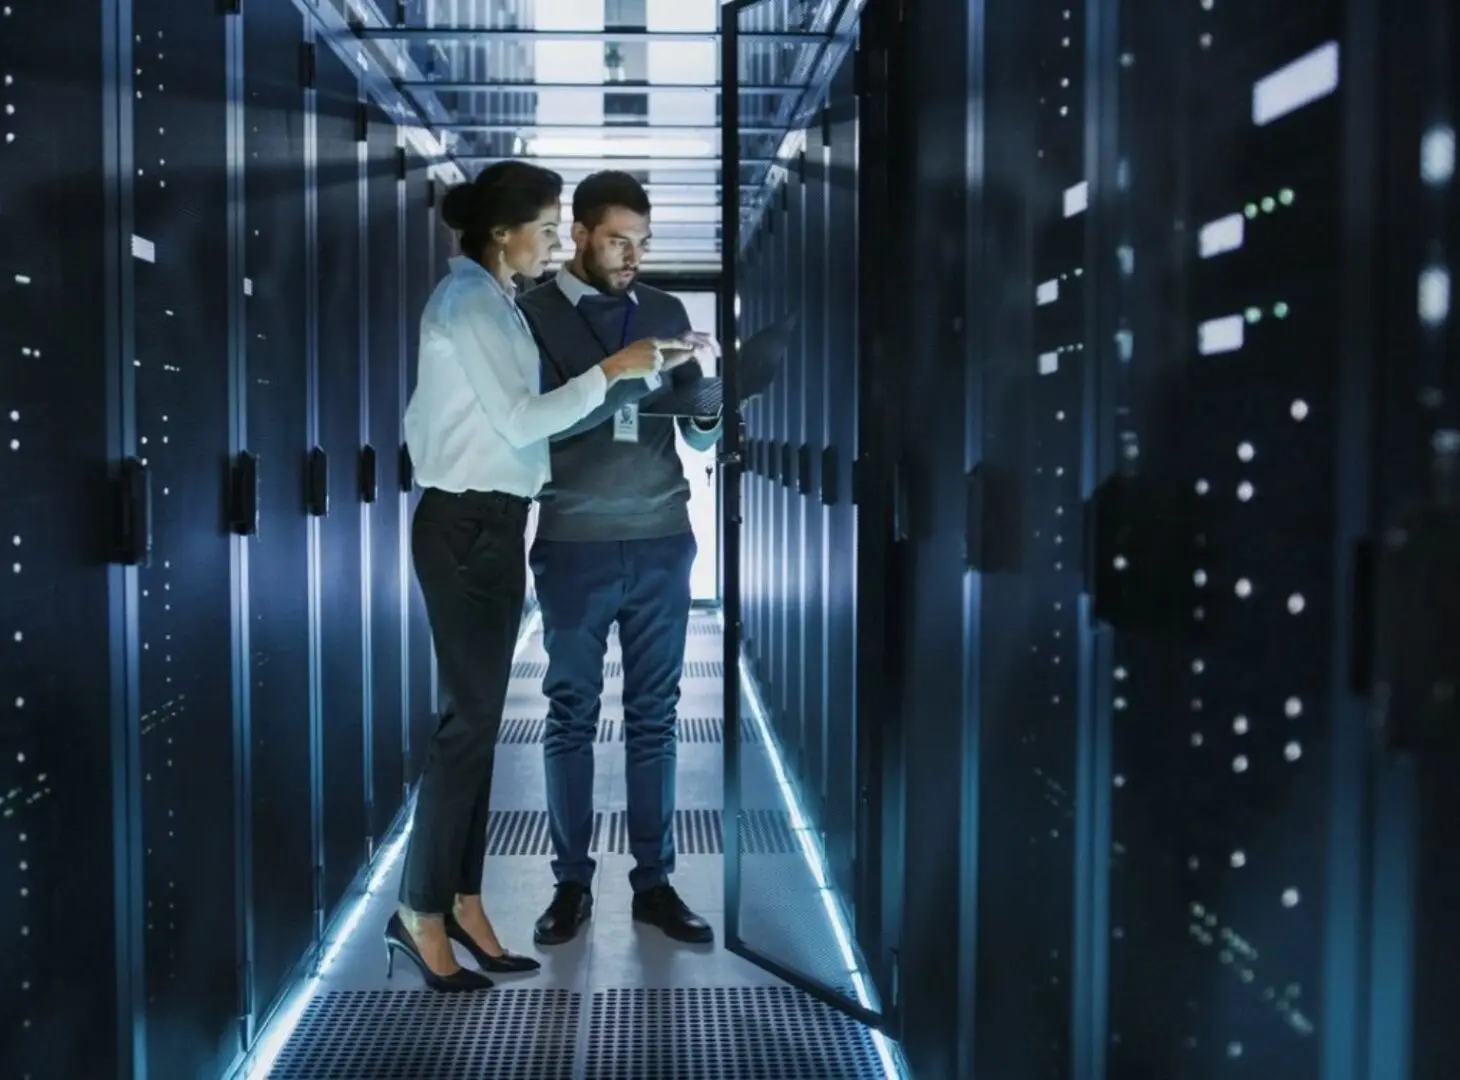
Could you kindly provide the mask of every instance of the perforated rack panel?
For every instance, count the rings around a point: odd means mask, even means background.
[[[1125,32],[1120,55],[1152,57],[1146,68],[1120,67],[1121,124],[1112,137],[1130,180],[1111,200],[1112,227],[1127,236],[1128,259],[1168,267],[1173,280],[1159,284],[1132,273],[1115,299],[1121,344],[1111,374],[1118,475],[1110,512],[1130,515],[1131,541],[1099,547],[1097,558],[1147,565],[1107,613],[1117,626],[1110,679],[1097,694],[1112,714],[1111,1064],[1117,1072],[1157,1058],[1172,1071],[1238,1070],[1244,1075],[1318,1075],[1323,1047],[1325,940],[1340,897],[1326,898],[1330,799],[1356,796],[1329,788],[1330,726],[1342,722],[1329,686],[1348,658],[1335,650],[1333,588],[1342,578],[1328,548],[1339,524],[1341,405],[1332,363],[1342,347],[1343,180],[1343,97],[1338,82],[1341,5],[1309,4],[1274,21],[1211,10]],[[1188,214],[1177,257],[1144,208],[1179,200]],[[1173,186],[1169,152],[1152,134],[1162,119],[1183,132],[1183,184]],[[1156,34],[1179,27],[1182,47],[1156,56]]]
[[[115,1018],[119,950],[114,923],[106,917],[114,869],[113,796],[106,515],[109,418],[108,377],[121,370],[106,306],[99,302],[120,259],[120,244],[106,257],[107,200],[100,152],[108,114],[100,88],[102,28],[97,6],[79,3],[46,4],[7,0],[0,18],[0,543],[5,553],[0,591],[0,907],[8,938],[0,959],[0,1038],[7,1072],[16,1075],[107,1076],[120,1068],[114,1040],[75,1037],[78,1032],[111,1031]],[[99,992],[77,994],[73,973],[87,969]],[[92,148],[89,155],[72,155],[76,146]]]
[[[137,452],[152,473],[153,547],[151,563],[137,574],[141,769],[142,885],[147,1056],[163,1075],[197,1075],[225,1065],[217,1043],[239,1014],[237,789],[228,525],[233,510],[220,495],[220,470],[230,459],[232,273],[229,266],[230,162],[225,24],[209,6],[186,8],[151,0],[133,4],[134,54],[133,148],[135,361],[133,366]]]
[[[315,935],[315,848],[309,823],[314,817],[310,691],[309,518],[301,512],[301,479],[310,428],[310,362],[305,97],[299,68],[305,21],[289,0],[253,0],[244,21],[244,211],[247,223],[244,251],[244,356],[247,391],[244,402],[250,446],[259,456],[259,544],[250,553],[248,610],[251,722],[249,745],[253,772],[251,824],[255,838],[251,890],[254,948],[254,991],[260,1002],[269,1002],[286,989],[294,967],[311,946]]]
[[[411,322],[404,303],[405,183],[398,155],[398,130],[379,106],[371,104],[367,116],[363,221],[365,289],[362,301],[368,363],[363,392],[365,427],[361,438],[375,454],[374,499],[367,507],[369,538],[369,616],[372,628],[369,668],[370,729],[368,783],[369,834],[377,845],[384,839],[398,811],[405,782],[403,749],[406,738],[402,652],[403,596],[412,583],[400,575],[404,562],[402,515],[408,508],[401,483],[402,418],[406,402],[402,392],[404,325]]]
[[[366,511],[360,499],[361,453],[364,445],[361,404],[364,335],[361,266],[365,244],[361,229],[363,194],[360,181],[359,80],[357,74],[329,49],[319,48],[317,60],[318,347],[317,399],[319,444],[328,456],[330,508],[319,524],[321,557],[322,769],[331,796],[323,803],[323,900],[327,911],[340,901],[366,855],[368,837],[364,666],[361,648],[363,620],[361,522]]]
[[[744,650],[751,662],[785,773],[799,792],[800,809],[844,902],[856,908],[855,864],[873,865],[864,832],[877,809],[865,790],[870,762],[859,751],[858,691],[865,681],[881,675],[858,668],[857,621],[878,618],[857,605],[880,568],[859,556],[852,476],[859,443],[858,201],[860,128],[854,91],[854,61],[847,58],[837,70],[827,111],[805,132],[806,150],[792,161],[785,181],[759,196],[768,201],[741,253],[737,281],[739,317],[734,331],[741,341],[791,314],[797,319],[781,372],[765,393],[746,404],[740,582]],[[839,994],[844,990],[846,961],[835,949],[785,954],[786,941],[815,938],[822,932],[800,921],[825,918],[815,905],[796,906],[778,894],[785,882],[747,862],[738,881],[745,944]],[[759,4],[738,13],[742,33],[782,32],[796,16],[777,4]],[[745,79],[769,80],[788,56],[757,42],[743,45],[741,71]],[[748,765],[760,757],[743,753],[737,795],[750,815],[767,782]],[[779,852],[744,815],[738,833],[740,855]],[[752,95],[741,95],[742,123],[764,123],[765,104]],[[759,738],[746,710],[740,741]]]

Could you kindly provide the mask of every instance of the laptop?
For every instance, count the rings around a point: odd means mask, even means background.
[[[766,391],[779,373],[797,323],[797,315],[793,313],[759,331],[741,344],[738,354],[741,402],[749,401]],[[724,404],[724,384],[720,377],[702,377],[678,386],[670,385],[647,396],[640,402],[639,413],[644,416],[713,416],[722,411]]]

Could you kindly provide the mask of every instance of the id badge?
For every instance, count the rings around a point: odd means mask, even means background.
[[[637,403],[629,403],[621,407],[615,415],[614,430],[614,441],[619,442],[627,442],[634,443],[638,441],[639,418]]]

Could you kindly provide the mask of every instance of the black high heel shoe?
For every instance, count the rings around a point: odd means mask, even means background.
[[[538,960],[504,951],[501,955],[493,956],[480,947],[450,912],[444,916],[444,926],[449,939],[459,944],[468,951],[481,969],[499,974],[523,974],[537,971],[542,966]]]
[[[471,992],[493,988],[493,982],[481,973],[462,968],[448,975],[442,975],[432,971],[426,963],[397,911],[389,920],[384,935],[387,959],[387,978],[392,978],[395,953],[400,952],[413,962],[420,972],[428,988],[440,992]]]

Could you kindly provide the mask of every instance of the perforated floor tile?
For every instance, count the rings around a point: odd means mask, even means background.
[[[513,856],[530,855],[547,857],[552,855],[549,815],[546,810],[507,810],[489,812],[487,856]],[[598,850],[600,837],[604,836],[604,814],[599,812],[594,815],[594,850]]]
[[[677,733],[680,742],[696,744],[723,744],[724,721],[718,717],[702,716],[682,716],[678,718]],[[517,716],[504,718],[499,735],[498,743],[505,745],[541,744],[546,730],[546,718]],[[623,738],[623,719],[614,718],[599,720],[597,742],[621,742]],[[742,722],[741,743],[759,744],[759,734],[750,722]]]
[[[661,989],[609,989],[594,994],[590,1014],[585,1080],[860,1080],[880,1080],[883,1074],[875,1047],[866,1028],[789,987],[720,987]]]
[[[787,813],[775,810],[748,809],[741,813],[741,852],[747,855],[796,855],[800,850]],[[678,809],[675,813],[675,840],[677,853],[689,855],[719,855],[724,853],[723,812],[716,809]],[[607,814],[602,851],[611,854],[628,854],[627,811],[614,811]]]
[[[574,1064],[582,1006],[581,995],[561,990],[500,989],[486,995],[443,995],[425,991],[347,991],[322,994],[313,1000],[269,1075],[272,1080],[501,1080],[574,1080]]]
[[[675,851],[681,855],[718,855],[723,853],[723,837],[720,811],[705,809],[677,809],[675,813]],[[614,811],[607,815],[605,834],[601,849],[605,854],[629,854],[627,811]]]
[[[498,742],[504,745],[517,745],[542,744],[546,728],[546,718],[509,717],[504,719],[499,733]],[[601,743],[622,741],[622,722],[618,720],[603,719],[599,721],[596,740]]]

